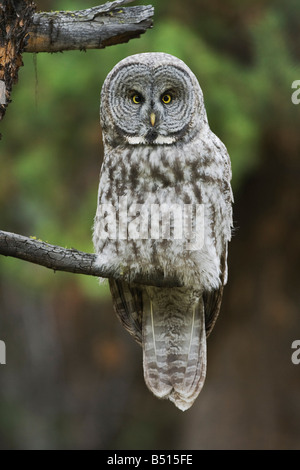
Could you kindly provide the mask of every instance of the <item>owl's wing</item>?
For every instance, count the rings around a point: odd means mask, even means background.
[[[205,316],[206,335],[209,336],[215,324],[219,314],[222,300],[224,285],[226,283],[227,271],[227,245],[221,257],[221,272],[220,277],[221,283],[219,288],[211,291],[204,291],[203,297]]]
[[[203,294],[203,298],[205,313],[205,318],[206,334],[208,337],[213,328],[218,317],[221,305],[222,298],[223,292],[223,284],[220,288],[209,292],[205,291]]]
[[[143,311],[142,290],[123,281],[109,279],[109,285],[112,296],[114,308],[118,317],[126,330],[130,333],[139,344],[142,344],[142,317]]]

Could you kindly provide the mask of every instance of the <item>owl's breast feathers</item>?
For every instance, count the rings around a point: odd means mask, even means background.
[[[153,272],[161,270],[170,275],[175,274],[180,276],[185,285],[192,285],[203,290],[220,287],[226,277],[222,280],[222,270],[226,268],[221,264],[221,258],[226,251],[226,244],[230,240],[232,219],[231,208],[230,168],[226,148],[211,132],[209,144],[206,139],[195,139],[184,148],[180,145],[172,146],[133,146],[119,152],[107,147],[100,180],[97,212],[95,220],[94,241],[96,249],[103,261],[114,266],[116,270],[126,267],[133,272]],[[198,230],[203,230],[203,242],[201,249],[185,250],[186,244],[184,226],[182,232],[182,239],[175,237],[174,231],[178,224],[177,211],[174,216],[174,207],[178,209],[183,223],[189,208],[193,211],[192,234],[195,230],[195,208],[203,208],[203,218],[199,219]],[[160,212],[160,225],[163,210],[169,210],[171,239],[162,238],[161,230],[158,237],[152,237],[155,215],[153,211]],[[101,220],[103,225],[103,205],[114,206],[116,227],[112,237],[100,230]],[[127,235],[121,237],[118,223],[121,218],[127,222]],[[141,218],[144,212],[148,218],[148,227],[139,238],[138,230],[145,226],[145,215]],[[127,212],[122,211],[125,203]]]

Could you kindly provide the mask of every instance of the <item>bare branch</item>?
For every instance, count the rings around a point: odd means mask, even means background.
[[[152,5],[144,6],[138,6],[126,8],[120,8],[123,4],[128,3],[133,0],[120,0],[84,10],[65,12],[43,12],[34,14],[32,24],[28,32],[30,36],[24,52],[55,52],[67,50],[73,50],[98,49],[119,43],[128,42],[130,39],[138,37],[152,26],[152,19],[154,12]]]
[[[0,255],[8,256],[17,258],[46,267],[55,271],[61,271],[89,275],[106,278],[122,279],[128,282],[163,287],[180,287],[182,284],[175,278],[165,278],[162,272],[157,272],[150,275],[138,274],[132,277],[129,272],[115,272],[103,265],[99,266],[97,263],[97,255],[83,252],[73,249],[69,249],[49,244],[39,240],[0,230]]]

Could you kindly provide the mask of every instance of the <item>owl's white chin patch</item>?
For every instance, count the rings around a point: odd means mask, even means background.
[[[175,142],[176,138],[175,137],[159,135],[151,144],[151,145],[156,145],[154,144],[162,145],[164,144],[169,145]],[[138,144],[149,145],[150,143],[143,136],[126,136],[126,139],[129,144],[134,145],[140,145]]]
[[[174,137],[168,136],[164,136],[160,135],[155,139],[154,143],[157,144],[171,144],[175,142],[176,138]]]
[[[144,137],[142,136],[126,136],[126,139],[129,144],[134,145],[142,144],[146,144],[146,141]]]

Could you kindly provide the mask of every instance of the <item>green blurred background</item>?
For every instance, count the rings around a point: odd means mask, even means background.
[[[100,89],[107,74],[118,61],[131,54],[149,51],[163,51],[178,56],[194,71],[202,87],[211,129],[225,142],[232,160],[233,174],[235,231],[229,254],[229,279],[219,320],[208,342],[208,374],[204,388],[191,410],[182,413],[170,403],[153,398],[143,382],[141,349],[123,329],[114,315],[108,289],[94,278],[57,272],[9,258],[0,258],[0,339],[7,343],[7,365],[0,366],[0,449],[271,449],[300,448],[300,367],[291,362],[291,343],[300,337],[299,304],[300,229],[299,218],[300,184],[300,107],[291,102],[293,80],[300,79],[300,6],[299,0],[227,0],[152,0],[155,9],[154,28],[130,43],[95,51],[48,54],[24,54],[24,65],[19,74],[19,83],[13,88],[12,101],[1,125],[0,160],[0,229],[39,238],[52,243],[89,252],[93,250],[91,239],[102,150],[99,110]],[[97,1],[38,0],[38,10],[62,10],[81,9],[96,5]],[[132,5],[147,4],[144,0]]]

